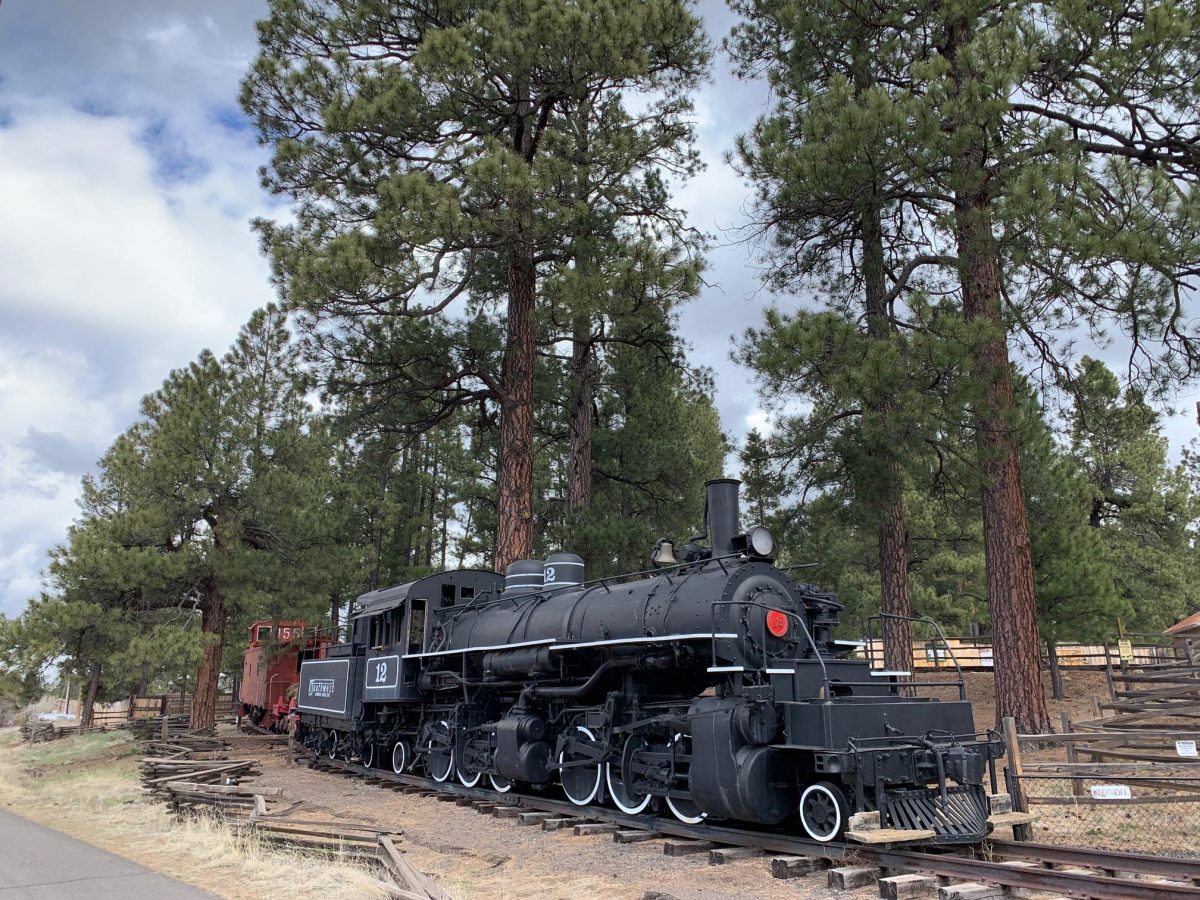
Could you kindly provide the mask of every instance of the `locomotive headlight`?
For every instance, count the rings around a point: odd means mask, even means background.
[[[774,543],[772,535],[765,527],[760,525],[751,529],[747,535],[747,546],[754,555],[765,557],[770,557],[774,548]]]
[[[786,635],[788,630],[788,619],[786,614],[778,610],[769,610],[766,615],[766,626],[769,633],[775,637],[782,637]]]

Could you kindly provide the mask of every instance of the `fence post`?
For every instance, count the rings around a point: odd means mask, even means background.
[[[1083,796],[1083,787],[1082,780],[1072,767],[1071,782],[1071,789],[1072,795],[1078,797]],[[1073,766],[1077,763],[1077,756],[1074,741],[1065,741],[1067,763]],[[1063,735],[1068,735],[1072,733],[1072,725],[1066,712],[1060,714]]]
[[[1107,640],[1104,644],[1105,656],[1106,679],[1110,697],[1110,702],[1116,703],[1116,695],[1112,665]]]
[[[1028,806],[1022,778],[1023,770],[1020,747],[1014,718],[1005,716],[1002,722],[1004,740],[1009,760],[1010,790],[1013,809],[1018,812],[1028,812]],[[1015,840],[1026,841],[1032,837],[1029,825],[1013,825],[1013,831]]]

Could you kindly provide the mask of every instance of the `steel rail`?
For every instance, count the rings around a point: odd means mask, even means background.
[[[1034,859],[1042,862],[1093,867],[1110,872],[1136,872],[1140,874],[1194,882],[1200,881],[1200,859],[1156,856],[1125,852],[1017,841],[989,840],[984,846],[983,852],[1012,859]]]
[[[322,755],[309,758],[312,768],[339,771],[381,781],[509,806],[620,825],[628,828],[734,846],[749,847],[780,854],[841,860],[847,857],[873,863],[890,872],[916,872],[1018,888],[1026,888],[1100,900],[1193,900],[1200,897],[1200,885],[1195,884],[1198,862],[1139,854],[991,840],[973,852],[1099,869],[1105,874],[1008,864],[939,848],[906,850],[837,842],[823,843],[764,830],[709,824],[689,825],[673,819],[632,815],[597,807],[579,807],[569,802],[535,794],[502,793],[478,787],[470,788],[454,782],[437,782],[427,777],[389,772]],[[1117,876],[1117,872],[1178,880],[1173,883],[1164,883]]]

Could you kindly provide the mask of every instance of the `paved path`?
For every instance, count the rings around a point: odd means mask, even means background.
[[[119,898],[123,900],[201,900],[212,895],[166,876],[155,873],[135,863],[20,817],[0,810],[0,900],[75,900],[79,898]]]

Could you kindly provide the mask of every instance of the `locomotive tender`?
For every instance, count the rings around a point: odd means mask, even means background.
[[[795,582],[773,564],[771,536],[761,527],[739,534],[738,481],[721,479],[706,483],[705,533],[684,546],[680,562],[669,540],[655,545],[655,570],[585,584],[582,559],[569,553],[514,563],[504,577],[485,571],[449,571],[363,595],[351,622],[350,640],[327,647],[323,658],[302,662],[300,691],[301,739],[312,750],[402,772],[420,769],[436,781],[476,786],[485,776],[496,791],[557,785],[578,806],[607,802],[630,814],[661,810],[691,824],[708,817],[777,826],[796,817],[807,836],[823,843],[843,837],[853,812],[879,813],[875,824],[896,830],[896,837],[930,843],[974,843],[988,834],[989,793],[997,791],[995,763],[1003,748],[995,734],[977,735],[960,678],[955,702],[916,696],[900,673],[871,671],[871,659],[842,658],[831,635],[841,608],[832,594]]]

